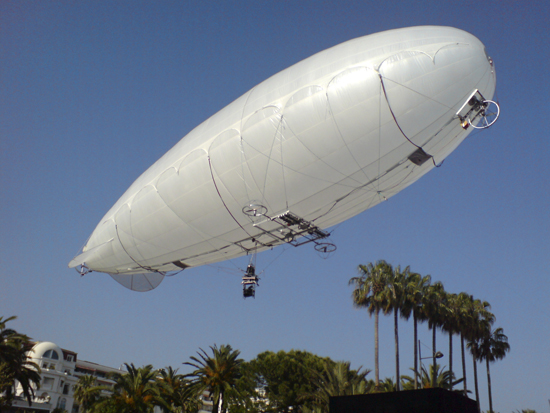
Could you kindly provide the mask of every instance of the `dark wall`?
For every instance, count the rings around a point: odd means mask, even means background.
[[[330,398],[330,413],[448,413],[477,413],[477,409],[476,402],[466,397],[459,393],[438,388],[432,389],[413,390],[387,393],[372,394],[349,396],[339,396]]]

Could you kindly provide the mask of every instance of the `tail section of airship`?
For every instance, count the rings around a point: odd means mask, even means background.
[[[68,266],[85,265],[88,269],[113,274],[124,283],[143,282],[149,290],[165,272],[221,261],[287,243],[298,245],[309,241],[320,245],[328,235],[325,229],[356,215],[390,197],[414,182],[446,158],[475,127],[486,127],[487,106],[495,91],[496,76],[493,63],[479,39],[455,28],[429,26],[392,30],[355,39],[321,52],[269,78],[194,129],[135,181],[99,223],[80,254]]]

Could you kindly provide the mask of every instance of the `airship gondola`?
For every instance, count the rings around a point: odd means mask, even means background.
[[[311,242],[321,251],[332,250],[327,229],[372,207],[396,194],[442,162],[474,128],[485,128],[493,124],[499,114],[498,105],[492,101],[496,82],[495,68],[482,43],[473,35],[455,28],[426,26],[391,30],[354,39],[316,54],[267,79],[195,128],[137,179],[101,220],[80,252],[68,265],[82,272],[93,271],[108,273],[128,288],[144,292],[156,287],[167,273],[262,251],[286,243],[297,246]]]

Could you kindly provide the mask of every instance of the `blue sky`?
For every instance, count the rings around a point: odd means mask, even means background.
[[[178,367],[200,348],[228,342],[248,360],[265,350],[302,349],[373,369],[373,322],[364,311],[353,309],[347,280],[356,275],[357,265],[383,259],[440,280],[450,292],[465,291],[491,303],[499,325],[508,336],[513,351],[491,367],[495,411],[506,412],[529,408],[548,413],[550,378],[549,240],[550,226],[550,149],[547,119],[550,107],[548,74],[550,43],[550,5],[544,1],[385,2],[265,1],[202,2],[160,1],[5,1],[0,2],[0,316],[19,316],[12,326],[38,340],[51,341],[79,353],[80,358],[116,367],[125,362]],[[82,278],[67,266],[103,215],[137,177],[190,130],[264,79],[315,53],[350,39],[388,29],[426,24],[455,26],[477,35],[495,61],[501,117],[492,128],[472,135],[438,168],[390,200],[338,226],[332,236],[339,249],[330,259],[321,259],[311,247],[281,248],[258,255],[258,267],[265,269],[255,300],[242,300],[238,267],[246,266],[246,258],[222,265],[193,268],[169,279],[149,294],[126,290],[106,275],[93,273]],[[381,376],[394,376],[392,321],[388,316],[381,321]],[[402,373],[412,366],[412,323],[401,322]],[[482,409],[488,410],[485,366],[479,366]],[[437,349],[448,354],[448,338],[439,336]],[[422,326],[420,340],[430,347],[428,329]],[[472,365],[468,358],[468,384],[473,389]],[[454,366],[459,366],[459,352],[455,351]]]

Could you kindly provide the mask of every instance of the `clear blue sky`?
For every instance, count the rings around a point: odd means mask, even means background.
[[[38,340],[54,342],[88,360],[115,367],[124,362],[179,367],[201,347],[228,342],[248,360],[265,350],[302,349],[373,369],[373,322],[364,311],[353,309],[347,282],[359,264],[384,259],[442,281],[449,292],[465,291],[491,303],[499,325],[508,336],[513,351],[491,367],[495,410],[508,413],[525,407],[548,413],[550,394],[550,320],[549,296],[550,173],[549,112],[550,3],[542,1],[397,2],[254,1],[0,1],[0,315],[20,317],[12,326]],[[497,69],[497,96],[502,108],[501,119],[489,130],[471,135],[444,164],[390,200],[340,225],[332,236],[339,250],[325,261],[309,247],[279,249],[258,256],[258,267],[265,269],[255,300],[243,300],[237,266],[245,266],[246,261],[190,269],[169,279],[149,294],[127,291],[108,276],[95,273],[82,278],[66,266],[103,215],[137,177],[191,129],[261,81],[312,54],[352,38],[394,28],[426,24],[455,26],[475,34],[486,46]],[[381,376],[394,376],[392,321],[388,316],[381,321]],[[402,373],[412,366],[412,323],[401,322]],[[479,366],[482,409],[488,410],[485,366]],[[447,354],[448,338],[440,336],[437,349]],[[430,346],[429,330],[422,325],[420,339]],[[472,363],[468,358],[468,384],[473,389]],[[454,365],[460,360],[456,350]]]

